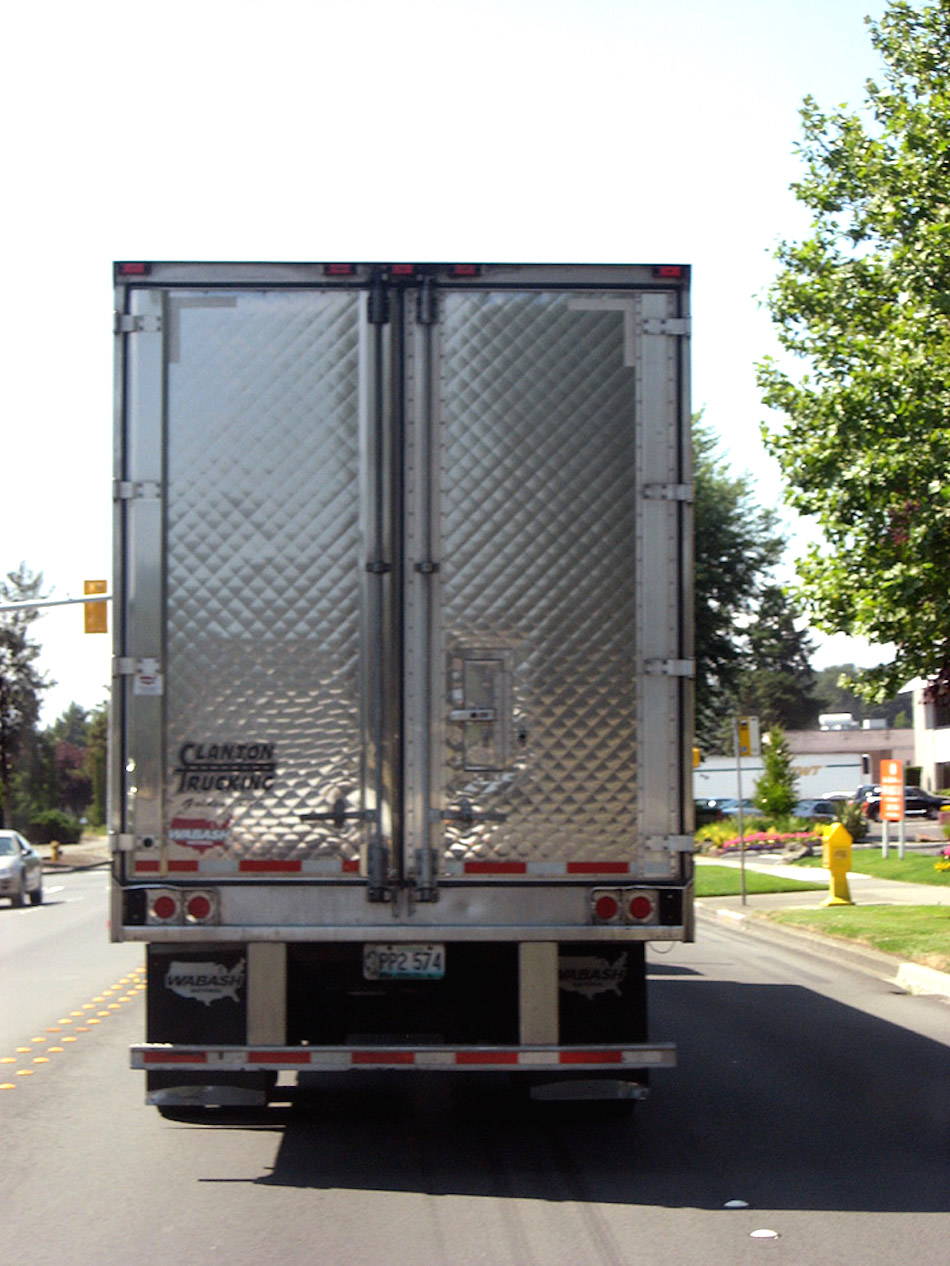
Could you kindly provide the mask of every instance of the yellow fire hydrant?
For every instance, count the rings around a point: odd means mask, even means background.
[[[854,904],[850,896],[846,874],[851,870],[852,850],[852,837],[842,823],[836,823],[825,830],[823,842],[823,864],[830,872],[830,895],[822,904],[826,906],[843,904],[848,905]]]
[[[51,851],[50,858],[51,862],[56,863],[60,862],[60,845],[58,841],[54,840],[51,843]]]

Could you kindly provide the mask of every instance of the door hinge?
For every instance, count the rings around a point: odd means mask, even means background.
[[[691,319],[687,317],[668,317],[664,318],[645,318],[642,325],[642,332],[647,335],[690,336],[691,332]]]
[[[653,835],[646,837],[645,842],[647,848],[652,852],[693,853],[696,848],[695,836],[690,835],[674,835]]]
[[[126,314],[114,313],[114,334],[153,333],[162,332],[162,316],[154,315]]]
[[[114,480],[113,485],[113,501],[142,499],[149,500],[161,499],[162,487],[158,481],[130,481]]]
[[[695,678],[695,661],[691,659],[657,659],[644,661],[644,669],[647,674],[691,678]]]
[[[655,500],[664,500],[690,503],[694,502],[694,485],[690,483],[672,484],[649,484],[644,486],[643,494],[646,499]]]

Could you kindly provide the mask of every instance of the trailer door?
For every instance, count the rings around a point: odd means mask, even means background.
[[[376,791],[384,784],[381,704],[368,697],[388,654],[380,607],[388,574],[369,570],[388,544],[380,538],[386,508],[378,462],[387,331],[366,322],[366,291],[334,289],[171,289],[131,290],[125,354],[126,432],[119,479],[125,616],[119,663],[125,674],[124,831],[134,840],[130,874],[235,876],[339,875],[357,880],[367,869],[365,843],[384,815]]]
[[[645,655],[662,664],[682,654],[678,528],[671,498],[647,499],[645,484],[665,489],[684,479],[677,340],[663,335],[676,295],[597,292],[541,287],[442,291],[437,306],[408,312],[407,636],[408,838],[430,842],[415,858],[426,888],[432,876],[553,876],[651,872],[648,840],[681,830],[682,766],[679,683],[662,673],[645,682]],[[669,851],[660,849],[653,874],[670,875]]]

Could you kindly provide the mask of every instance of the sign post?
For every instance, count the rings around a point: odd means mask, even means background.
[[[905,855],[905,814],[904,791],[904,769],[902,760],[887,759],[881,761],[881,774],[880,817],[882,825],[882,857],[887,858],[889,853],[888,822],[899,822],[899,856],[902,860]]]
[[[746,756],[757,756],[761,754],[758,716],[740,716],[733,719],[733,731],[736,765],[739,838],[740,848],[740,880],[741,902],[744,906],[747,902],[745,872],[745,857],[742,780],[741,775],[741,757]]]

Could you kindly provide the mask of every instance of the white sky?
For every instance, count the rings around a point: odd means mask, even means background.
[[[801,236],[808,224],[787,187],[802,171],[793,154],[802,96],[812,92],[823,106],[861,102],[864,79],[880,71],[862,17],[881,15],[884,0],[466,0],[86,0],[39,0],[7,14],[0,63],[0,95],[5,121],[4,414],[2,446],[4,506],[0,571],[28,562],[62,597],[80,594],[83,578],[111,577],[112,259],[335,259],[686,262],[694,266],[693,403],[722,438],[735,470],[753,473],[761,504],[777,503],[778,473],[761,449],[753,362],[775,348],[768,320],[756,301],[772,275],[771,249],[779,238]],[[45,613],[33,630],[44,647],[43,666],[60,684],[48,693],[43,719],[50,722],[73,700],[91,708],[106,696],[111,639],[84,635],[79,607]],[[817,667],[862,654],[855,644],[836,640],[815,657]]]

